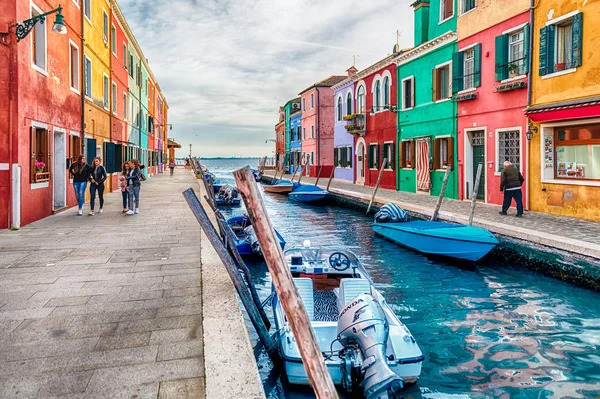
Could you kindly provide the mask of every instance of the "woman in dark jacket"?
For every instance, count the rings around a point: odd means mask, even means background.
[[[98,192],[99,202],[100,207],[99,211],[100,215],[103,211],[104,197],[103,199],[104,187],[104,183],[107,177],[106,171],[102,164],[102,157],[95,157],[92,163],[92,167],[90,173],[90,194],[91,198],[90,203],[91,209],[89,213],[90,217],[94,215],[95,202],[96,192]]]
[[[79,155],[76,162],[70,166],[69,171],[73,179],[73,183],[75,192],[77,198],[78,206],[78,215],[82,215],[82,210],[84,202],[86,188],[90,172],[90,166],[86,163],[86,159],[84,155]]]
[[[128,215],[139,214],[139,196],[141,185],[140,174],[141,176],[140,163],[137,159],[132,159],[134,160],[129,161],[130,166],[129,173],[125,177],[127,184],[129,195],[129,210],[126,214]]]

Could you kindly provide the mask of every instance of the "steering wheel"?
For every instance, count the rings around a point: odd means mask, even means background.
[[[350,266],[350,262],[349,257],[345,254],[341,252],[335,252],[330,255],[329,260],[329,265],[334,269],[338,271],[342,271],[347,270]]]

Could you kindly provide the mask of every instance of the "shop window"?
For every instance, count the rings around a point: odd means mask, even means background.
[[[79,61],[80,63],[79,51],[78,47],[73,43],[71,42],[69,46],[70,50],[70,87],[75,90],[79,92],[80,82],[80,68]]]
[[[71,134],[69,138],[69,156],[73,163],[74,162],[76,161],[78,156],[82,153],[82,145],[81,138],[79,135],[75,135]]]
[[[46,71],[47,67],[46,36],[46,28],[47,24],[43,23],[36,23],[33,27],[30,35],[32,43],[31,51],[32,57],[32,65],[42,71]],[[36,7],[31,7],[31,17],[35,17],[43,13]]]
[[[443,21],[452,17],[453,16],[454,8],[454,0],[440,0],[440,12],[439,21]]]
[[[383,151],[382,158],[383,158],[387,159],[386,170],[393,170],[395,161],[394,156],[394,143],[384,143],[383,146]]]
[[[401,160],[401,167],[404,168],[415,169],[415,144],[413,140],[406,140],[401,142],[401,151],[402,155]]]
[[[455,94],[460,91],[475,88],[481,86],[481,44],[477,44],[472,47],[463,51],[459,52],[453,54],[453,60],[452,64],[453,70],[452,92]]]
[[[434,169],[446,169],[449,164],[452,169],[453,159],[454,159],[453,154],[453,138],[449,137],[443,138],[436,138],[434,141],[434,154],[433,159],[434,165]]]
[[[529,59],[528,55],[530,30],[528,23],[524,28],[516,31],[498,36],[496,38],[495,72],[496,80],[499,81],[509,78],[520,76],[528,73]]]
[[[379,145],[377,144],[370,144],[368,150],[368,164],[370,169],[378,169],[379,167]]]
[[[461,0],[461,14],[464,14],[472,10],[476,7],[476,0]]]
[[[588,125],[570,127],[559,127],[554,129],[555,155],[556,163],[555,174],[555,178],[568,179],[600,180],[600,124]]]
[[[448,64],[435,68],[433,71],[433,100],[438,101],[447,99],[451,98],[450,75],[450,66]]]
[[[31,183],[47,181],[50,179],[49,157],[49,137],[48,130],[43,128],[31,127],[31,135],[30,140],[31,152],[30,179]]]
[[[540,30],[540,36],[539,73],[541,76],[581,66],[582,60],[581,47],[582,49],[583,15],[581,12],[572,17],[554,24],[547,25]]]
[[[519,169],[520,169],[521,160],[520,145],[520,131],[516,130],[509,130],[507,131],[497,131],[497,149],[498,153],[497,160],[497,171],[502,171],[504,162],[509,161]]]

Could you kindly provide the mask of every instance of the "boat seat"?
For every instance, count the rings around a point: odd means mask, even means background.
[[[314,298],[313,283],[312,279],[308,278],[293,278],[295,284],[301,299],[305,307],[308,314],[310,320],[313,321],[314,319]]]
[[[364,294],[371,294],[371,286],[368,280],[363,278],[344,278],[340,280],[340,289],[338,292],[338,307],[340,311],[344,308],[346,304],[359,295]]]

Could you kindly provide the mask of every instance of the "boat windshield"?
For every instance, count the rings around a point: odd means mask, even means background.
[[[342,254],[342,258],[347,258],[350,262],[350,264],[353,268],[360,267],[360,262],[354,253],[348,250],[338,249],[322,249],[307,247],[309,248],[292,248],[285,251],[285,257],[288,264],[297,265],[301,264],[313,267],[329,267],[329,260],[332,254]]]

